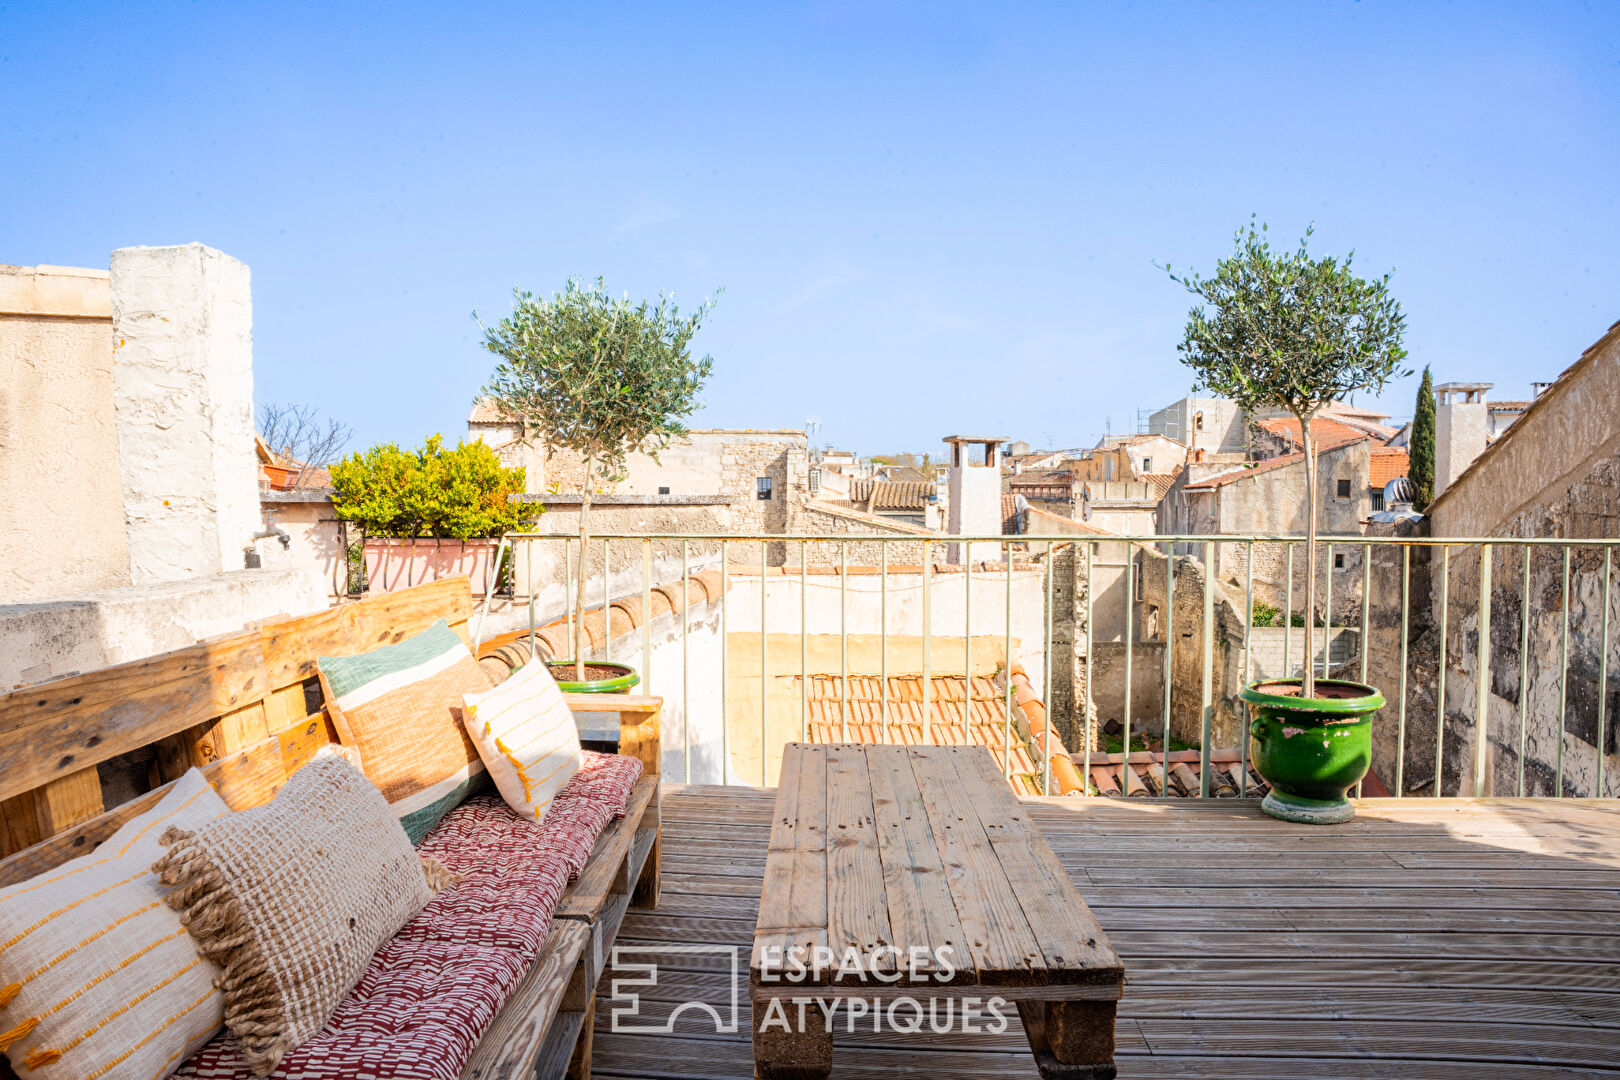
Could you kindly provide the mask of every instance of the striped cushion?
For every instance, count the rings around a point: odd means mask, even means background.
[[[318,657],[318,667],[330,714],[341,742],[358,750],[365,775],[384,793],[413,843],[419,842],[448,811],[465,799],[474,777],[484,769],[480,757],[458,720],[463,694],[488,690],[491,685],[464,644],[442,618],[422,633],[354,657]]]
[[[534,659],[493,689],[464,696],[463,721],[504,800],[520,815],[536,822],[542,820],[554,797],[580,769],[582,751],[574,719],[545,663]]]
[[[199,771],[194,768],[181,777],[153,809],[127,822],[95,851],[0,892],[0,1044],[19,1074],[35,1080],[135,1077],[162,1080],[221,1027],[225,999],[212,983],[221,970],[202,957],[149,867],[163,852],[158,838],[170,828],[199,829],[230,812]]]

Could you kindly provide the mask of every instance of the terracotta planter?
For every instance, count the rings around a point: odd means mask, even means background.
[[[376,592],[390,592],[433,581],[454,577],[469,577],[472,595],[480,598],[497,585],[494,558],[499,543],[498,539],[453,540],[368,538],[363,542],[367,589]]]

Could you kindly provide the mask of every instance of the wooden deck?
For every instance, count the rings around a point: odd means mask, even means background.
[[[1036,819],[1124,961],[1128,980],[1117,1023],[1119,1077],[1390,1077],[1548,1078],[1620,1073],[1620,804],[1572,800],[1364,800],[1353,824],[1316,830],[1271,821],[1250,801],[1028,799]],[[665,787],[663,897],[658,911],[627,915],[618,944],[639,949],[629,961],[659,964],[658,988],[638,987],[644,1017],[665,1017],[680,1000],[709,1001],[727,1015],[731,962],[721,955],[662,955],[665,944],[736,946],[742,979],[738,1032],[717,1035],[708,1016],[682,1015],[673,1035],[613,1034],[610,968],[599,985],[593,1071],[603,1077],[752,1077],[746,982],[774,793],[753,788]],[[836,1034],[833,1077],[1036,1077],[1017,1016],[1003,1035]]]

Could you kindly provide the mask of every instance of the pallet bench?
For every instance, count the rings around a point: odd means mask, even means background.
[[[1042,1076],[1070,1080],[1113,1078],[1114,1024],[1124,967],[1055,856],[984,748],[789,744],[784,751],[750,966],[756,1074],[769,1080],[820,1080],[831,1073],[833,1032],[855,1021],[854,1014],[828,1017],[814,999],[875,1002],[907,1023],[913,1014],[903,997],[940,1011],[999,997],[1008,1011],[1016,1008]],[[818,970],[817,954],[833,960]],[[861,1026],[883,1022],[865,1014]]]
[[[197,765],[233,810],[268,802],[292,773],[337,736],[323,708],[307,709],[318,697],[314,665],[316,655],[345,655],[401,640],[443,618],[465,639],[472,602],[467,579],[453,579],[377,596],[307,616],[283,619],[167,654],[0,694],[0,881],[0,887],[20,882],[91,851],[124,823],[157,803],[177,777]],[[626,813],[603,829],[581,874],[564,890],[541,953],[482,1037],[462,1074],[464,1080],[549,1080],[560,1077],[589,1080],[594,988],[627,909],[657,907],[660,882],[659,739],[661,699],[653,696],[567,694],[565,698],[573,711],[618,714],[619,752],[642,760],[644,774],[632,790]],[[150,756],[148,792],[108,808],[98,767],[134,753]],[[1,1057],[0,1080],[16,1080]]]

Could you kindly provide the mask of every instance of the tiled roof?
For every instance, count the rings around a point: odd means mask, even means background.
[[[856,503],[869,503],[871,511],[890,510],[923,510],[936,489],[933,484],[924,480],[882,481],[869,478],[862,478],[851,481],[851,502]]]
[[[1161,501],[1182,471],[1180,467],[1174,471],[1166,473],[1146,473],[1138,475],[1137,482],[1150,484],[1154,491],[1155,499]]]
[[[1365,431],[1319,414],[1312,422],[1312,433],[1321,448],[1329,442],[1341,443],[1369,435]],[[1293,446],[1302,447],[1301,425],[1297,419],[1289,417],[1267,419],[1256,421],[1256,426],[1290,442]]]
[[[1490,401],[1486,403],[1490,411],[1521,411],[1528,408],[1531,403],[1530,401]]]
[[[1187,485],[1183,490],[1196,491],[1216,489],[1246,478],[1302,462],[1305,456],[1302,451],[1284,455],[1266,460],[1249,467],[1242,467]],[[1349,436],[1330,441],[1325,440],[1316,447],[1319,455],[1368,438],[1364,434],[1351,432]]]
[[[1013,487],[1069,487],[1076,483],[1076,474],[1064,468],[1024,472],[1007,478],[1007,482]]]
[[[1020,665],[1013,665],[1011,694],[988,676],[934,675],[929,678],[930,697],[926,717],[923,708],[923,682],[921,674],[890,675],[887,681],[887,728],[884,723],[883,678],[872,675],[811,674],[804,689],[807,706],[807,739],[814,743],[858,742],[871,744],[934,745],[969,745],[987,747],[1020,794],[1042,794],[1044,777],[1037,760],[1045,747],[1053,758],[1051,790],[1053,794],[1079,793],[1079,778],[1060,742],[1047,728],[1044,705],[1036,698]],[[792,697],[800,695],[801,675],[778,676]],[[843,707],[843,686],[848,682],[848,708]]]
[[[1162,752],[1144,751],[1131,752],[1128,761],[1124,753],[1105,754],[1094,751],[1090,756],[1090,782],[1099,795],[1140,797],[1161,796],[1198,797],[1201,791],[1201,763],[1198,749],[1169,753],[1169,784],[1165,790],[1165,756]],[[1244,775],[1238,750],[1213,750],[1211,754],[1210,795],[1220,797],[1233,797],[1244,794],[1251,798],[1264,795],[1269,787],[1250,762],[1245,792],[1239,792],[1240,780]],[[1075,754],[1070,757],[1083,769],[1088,761],[1083,755]]]
[[[514,422],[514,418],[505,413],[489,398],[479,398],[474,404],[467,418],[467,423],[486,423],[497,424]]]
[[[1004,493],[1000,496],[1001,502],[1001,509],[1002,531],[1003,535],[1016,535],[1020,533],[1017,503],[1018,496],[1010,493]]]
[[[1375,447],[1371,449],[1369,476],[1369,484],[1372,489],[1382,491],[1385,485],[1395,478],[1408,476],[1409,464],[1408,450],[1404,448]]]

